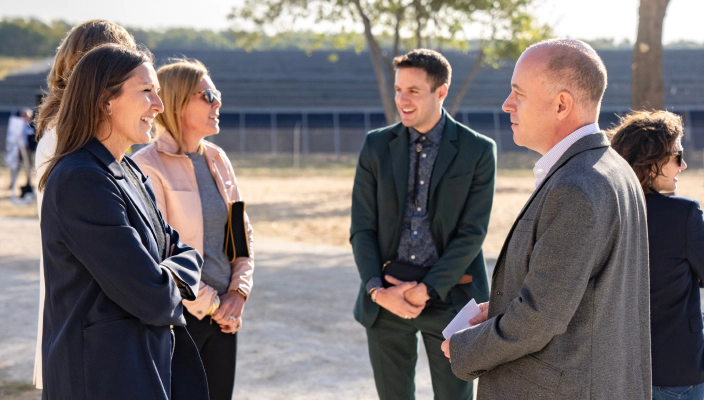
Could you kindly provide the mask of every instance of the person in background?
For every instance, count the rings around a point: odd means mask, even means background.
[[[687,168],[681,142],[683,129],[681,117],[666,111],[638,111],[626,115],[619,124],[607,133],[611,136],[612,147],[631,165],[639,180],[646,198],[650,260],[650,302],[653,399],[666,399],[699,400],[704,399],[704,335],[699,288],[704,280],[704,220],[699,201],[683,197],[670,196],[676,189],[680,172]]]
[[[25,197],[25,194],[33,192],[31,181],[32,172],[31,169],[31,159],[30,138],[34,131],[30,124],[32,119],[33,111],[28,108],[23,108],[20,112],[18,116],[11,116],[8,122],[8,126],[6,138],[6,146],[5,163],[11,170],[11,181],[10,185],[11,195],[11,199],[13,203],[22,203],[26,204],[31,201],[32,197]],[[19,201],[17,198],[17,185],[20,170],[24,170],[27,177],[27,184],[21,188],[22,190]]]
[[[204,138],[219,133],[219,112],[222,100],[205,66],[197,60],[178,60],[159,68],[157,73],[162,89],[160,95],[164,102],[165,112],[156,117],[158,136],[154,143],[138,151],[133,159],[151,179],[158,205],[166,221],[180,232],[183,241],[198,249],[205,259],[197,301],[184,301],[187,327],[198,346],[208,379],[211,400],[231,399],[234,387],[237,345],[237,331],[241,328],[244,305],[251,292],[254,263],[253,256],[236,258],[230,263],[224,248],[229,203],[242,199],[232,165],[224,151]],[[245,225],[251,250],[252,228],[245,215]]]
[[[156,205],[151,184],[125,152],[132,144],[149,142],[153,119],[164,109],[158,94],[159,85],[150,55],[121,45],[105,44],[90,51],[78,63],[66,87],[56,123],[57,148],[38,184],[46,192],[41,212],[42,245],[45,268],[46,295],[43,337],[43,399],[133,399],[208,399],[206,378],[196,347],[186,329],[182,301],[196,299],[203,259],[195,249],[181,242],[178,232],[165,223]]]
[[[76,65],[85,54],[95,47],[107,43],[113,43],[136,49],[136,45],[132,36],[123,27],[106,20],[89,20],[73,27],[58,47],[57,53],[47,78],[48,92],[44,95],[36,116],[36,138],[38,142],[35,157],[36,179],[44,175],[49,159],[54,155],[57,141],[56,130],[56,120],[65,89],[71,74]],[[43,258],[40,257],[40,296],[38,324],[38,337],[35,355],[34,382],[37,388],[42,389],[42,374],[41,342],[44,301]],[[43,197],[43,192],[37,189],[37,204],[40,217]]]

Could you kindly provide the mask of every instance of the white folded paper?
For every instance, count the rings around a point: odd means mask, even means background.
[[[472,326],[469,322],[470,319],[481,313],[482,312],[473,298],[470,302],[465,305],[462,309],[443,331],[443,336],[447,339],[451,337],[454,333]]]

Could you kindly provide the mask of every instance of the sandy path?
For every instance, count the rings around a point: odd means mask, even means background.
[[[342,240],[332,235],[345,235],[349,225],[349,176],[336,179],[327,177],[299,179],[253,177],[241,179],[243,187],[249,188],[248,197],[252,205],[251,214],[257,228],[257,270],[255,276],[255,289],[245,311],[244,327],[240,335],[236,389],[236,399],[376,399],[363,328],[353,320],[351,312],[359,280],[349,246],[316,245],[262,237],[283,236],[292,240],[290,232],[304,232],[301,238],[311,242],[313,236],[335,244]],[[0,218],[0,295],[0,399],[37,399],[40,391],[26,389],[32,377],[37,320],[39,235],[37,218]],[[517,212],[531,193],[532,178],[524,173],[499,177],[497,191],[488,248],[497,251]],[[678,193],[704,201],[704,170],[685,171]],[[432,398],[427,361],[421,350],[417,381],[418,400]],[[8,212],[7,198],[0,189],[0,212]],[[0,169],[0,188],[4,188],[2,168]],[[306,215],[291,214],[291,209]]]
[[[372,399],[376,397],[367,353],[365,331],[353,318],[351,312],[359,281],[349,247],[304,244],[272,239],[258,239],[256,245],[257,268],[255,276],[255,289],[245,311],[243,328],[240,335],[235,399]],[[0,385],[15,382],[28,382],[32,380],[33,362],[37,321],[38,263],[38,225],[36,219],[0,218],[0,281],[7,290],[0,291],[0,371]],[[432,399],[427,359],[421,347],[417,381],[418,399]]]
[[[0,218],[0,280],[3,288],[0,292],[0,359],[0,382],[15,381],[32,381],[37,318],[39,281],[38,261],[39,245],[37,219],[14,219]]]

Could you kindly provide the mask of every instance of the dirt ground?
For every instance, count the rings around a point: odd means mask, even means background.
[[[352,319],[351,312],[359,280],[348,242],[350,197],[353,177],[353,160],[343,160],[335,169],[326,165],[294,171],[284,165],[280,168],[262,168],[235,160],[236,171],[255,230],[257,258],[256,286],[245,312],[243,328],[239,335],[239,349],[235,399],[374,399],[375,395],[363,328]],[[8,190],[9,180],[7,168],[0,168],[0,281],[6,289],[0,292],[0,380],[0,399],[37,399],[41,395],[31,384],[37,318],[38,264],[39,238],[35,204],[16,206],[10,203]],[[530,170],[508,170],[499,171],[496,194],[485,248],[489,258],[495,258],[515,217],[533,190],[533,176]],[[686,195],[704,202],[704,170],[689,169],[681,174],[679,195]],[[432,395],[426,358],[422,355],[418,364],[417,391],[418,399],[431,399]]]
[[[350,206],[354,169],[345,169],[337,171],[321,170],[318,175],[309,175],[311,171],[300,173],[304,176],[292,176],[273,170],[242,168],[241,172],[236,170],[239,185],[247,204],[247,211],[259,237],[270,237],[305,243],[349,246]],[[498,253],[515,217],[534,189],[532,172],[525,170],[502,170],[499,174],[488,236],[485,242],[485,253]],[[13,217],[37,217],[36,202],[25,205],[12,205],[9,196],[9,175],[6,167],[0,170],[0,216]],[[19,180],[24,184],[24,177]]]

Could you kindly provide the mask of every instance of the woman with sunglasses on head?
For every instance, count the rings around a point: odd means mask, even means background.
[[[182,301],[196,299],[203,260],[195,249],[180,242],[178,233],[161,219],[150,183],[133,161],[123,154],[134,144],[149,142],[153,118],[164,109],[158,94],[159,83],[149,54],[116,44],[105,44],[90,51],[78,62],[66,86],[56,120],[57,146],[38,185],[45,190],[41,222],[46,291],[43,337],[43,399],[134,399],[208,399],[206,377],[195,345],[185,328]]]
[[[70,76],[76,65],[85,54],[93,48],[106,43],[113,43],[136,49],[136,44],[131,34],[121,26],[106,20],[89,20],[73,27],[60,44],[50,71],[47,77],[48,92],[44,96],[38,112],[37,121],[37,137],[38,143],[36,151],[35,166],[38,178],[43,175],[48,165],[48,161],[55,153],[57,144],[56,121],[60,105]],[[34,380],[37,388],[42,389],[42,371],[41,345],[44,298],[43,262],[40,258],[40,297],[38,331],[38,337],[35,358]],[[40,216],[44,191],[39,190],[37,194],[37,204]]]
[[[682,119],[678,116],[666,111],[640,111],[631,113],[622,119],[620,125],[609,131],[613,148],[630,164],[640,181],[646,198],[648,224],[650,268],[651,335],[653,383],[653,399],[704,399],[704,337],[699,288],[704,280],[704,218],[699,204],[696,200],[670,195],[676,190],[679,173],[687,168],[681,143],[683,132]]]
[[[165,111],[156,118],[158,136],[154,142],[134,155],[134,159],[152,181],[159,207],[166,221],[180,232],[183,241],[198,249],[205,259],[197,301],[184,301],[187,326],[199,349],[208,380],[211,400],[231,399],[234,387],[237,341],[236,333],[242,325],[243,308],[252,288],[253,258],[249,256],[237,257],[231,263],[226,255],[224,246],[229,203],[242,200],[232,166],[223,149],[203,138],[219,133],[219,110],[222,105],[221,97],[203,64],[196,60],[177,60],[157,70]],[[246,240],[251,244],[252,229],[245,215]]]

